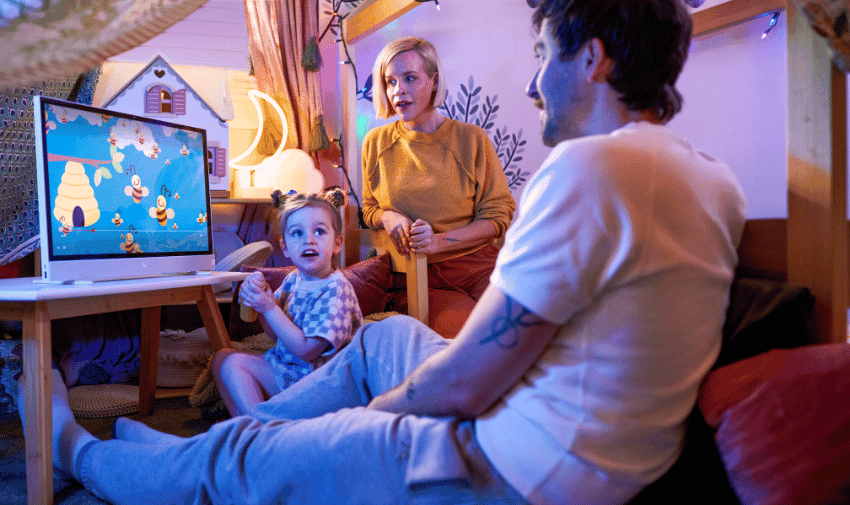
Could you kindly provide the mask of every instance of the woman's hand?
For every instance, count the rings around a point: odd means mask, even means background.
[[[399,253],[404,256],[409,255],[410,243],[410,229],[412,222],[408,217],[394,211],[386,210],[382,214],[381,218],[384,229],[387,231],[391,241]]]
[[[240,303],[257,311],[262,314],[277,306],[277,301],[274,297],[273,292],[261,272],[254,272],[245,279],[240,288],[239,295]]]
[[[430,224],[424,220],[418,219],[411,225],[409,237],[411,248],[413,252],[427,254],[438,252],[438,242],[436,237]]]

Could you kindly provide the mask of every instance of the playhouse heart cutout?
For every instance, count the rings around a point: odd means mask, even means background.
[[[154,70],[154,74],[159,78],[161,78],[165,75],[165,71],[163,70]]]

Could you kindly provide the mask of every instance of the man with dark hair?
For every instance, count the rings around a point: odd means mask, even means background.
[[[611,0],[588,2],[544,2],[534,13],[533,24],[539,33],[545,20],[559,48],[559,59],[565,61],[573,60],[589,40],[598,39],[613,65],[607,77],[608,84],[621,95],[620,99],[629,111],[650,111],[660,122],[667,122],[682,109],[682,97],[675,88],[675,82],[683,67],[688,54],[692,28],[691,16],[683,6],[675,2],[640,2],[636,4]]]
[[[400,316],[364,326],[344,349],[322,367],[247,415],[217,424],[206,434],[185,440],[155,432],[127,419],[116,422],[116,441],[98,441],[73,422],[60,378],[54,378],[54,462],[99,496],[117,503],[445,503],[622,504],[664,473],[678,457],[683,439],[683,424],[695,402],[698,386],[719,353],[722,326],[744,221],[744,199],[730,168],[696,149],[663,126],[682,106],[674,85],[687,51],[691,25],[681,0],[543,0],[533,16],[539,34],[534,48],[541,63],[527,90],[540,110],[544,143],[555,148],[525,189],[518,218],[508,231],[489,286],[456,339],[447,342],[411,318]]]

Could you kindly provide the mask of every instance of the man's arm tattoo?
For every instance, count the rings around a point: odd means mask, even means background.
[[[519,337],[518,328],[525,328],[542,325],[543,321],[529,321],[528,315],[535,315],[523,306],[519,304],[520,309],[518,314],[513,315],[513,301],[507,297],[506,311],[506,315],[502,317],[498,317],[493,321],[491,334],[486,337],[479,342],[481,345],[491,342],[496,342],[496,345],[504,349],[510,349],[514,347],[518,344]]]
[[[415,390],[414,385],[412,381],[409,381],[406,393],[406,397],[407,399],[412,401],[415,394]]]

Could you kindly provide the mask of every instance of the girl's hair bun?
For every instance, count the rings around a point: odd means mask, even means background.
[[[339,208],[345,205],[346,201],[346,194],[341,187],[337,186],[332,186],[327,188],[326,188],[322,194],[323,197],[336,207]]]
[[[271,194],[272,201],[275,208],[279,209],[283,209],[283,207],[288,200],[298,194],[294,189],[289,191],[284,194],[281,190],[277,189]]]

